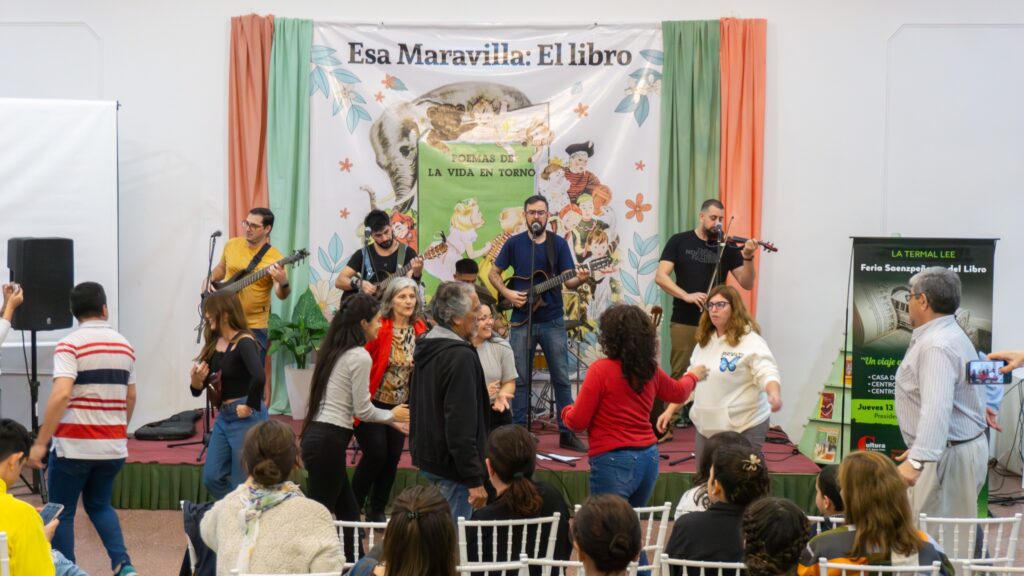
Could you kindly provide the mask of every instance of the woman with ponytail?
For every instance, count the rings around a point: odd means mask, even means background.
[[[484,508],[474,511],[472,520],[508,520],[531,519],[551,516],[556,512],[560,514],[553,555],[555,560],[568,560],[572,551],[568,533],[569,509],[560,492],[548,483],[532,480],[536,459],[535,441],[524,427],[516,425],[505,425],[494,430],[488,437],[485,462],[490,480],[497,494],[496,499]],[[490,547],[485,545],[483,558],[477,558],[477,529],[467,530],[467,548],[470,561],[499,562],[514,560],[506,557],[506,543],[511,538],[513,552],[520,549],[523,535],[521,530],[516,530],[510,535],[507,528],[499,528],[497,538],[499,547],[497,559],[492,557]],[[530,527],[526,534],[528,551],[534,549],[533,544],[540,538],[539,554],[546,554],[549,533],[545,528],[539,536],[535,527]],[[483,528],[480,536],[486,544],[492,541],[491,528]],[[541,574],[541,567],[531,567],[531,573],[535,576]]]
[[[630,563],[637,560],[641,551],[641,529],[639,519],[632,506],[625,500],[618,496],[609,493],[588,497],[577,513],[573,528],[574,546],[587,576],[617,576],[626,574]]]
[[[725,562],[742,562],[744,555],[741,527],[744,511],[749,505],[768,494],[770,486],[767,467],[758,450],[749,446],[729,445],[720,447],[714,454],[707,487],[710,504],[707,510],[686,514],[675,523],[665,550],[670,557],[678,559]],[[672,576],[680,576],[682,569],[673,566]],[[699,569],[689,569],[690,576],[699,574]]]
[[[456,535],[448,502],[435,486],[416,485],[408,488],[396,497],[392,503],[392,513],[383,537],[381,545],[359,560],[348,574],[352,576],[455,576],[458,558]]]
[[[349,482],[346,467],[346,450],[353,435],[354,418],[369,422],[394,423],[409,422],[408,406],[402,404],[387,410],[374,406],[371,401],[369,387],[372,358],[364,346],[376,337],[380,327],[379,304],[373,296],[358,294],[345,300],[335,315],[318,351],[318,360],[314,370],[307,412],[302,429],[301,452],[303,461],[309,475],[308,496],[327,507],[338,520],[360,520],[360,510]],[[352,534],[345,534],[346,558],[354,559]]]
[[[246,434],[241,457],[248,479],[211,508],[202,519],[200,529],[203,542],[217,554],[217,576],[229,576],[235,568],[241,573],[266,573],[271,574],[325,572],[341,572],[343,561],[341,548],[330,512],[322,505],[304,496],[298,486],[288,480],[297,461],[295,436],[289,425],[268,419],[251,428]]]

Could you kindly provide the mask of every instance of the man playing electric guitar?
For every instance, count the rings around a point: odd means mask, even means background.
[[[532,356],[539,342],[547,361],[559,415],[565,407],[573,402],[568,373],[568,346],[561,289],[551,289],[537,296],[540,304],[533,313],[531,335],[526,324],[528,310],[527,302],[529,287],[543,280],[544,273],[552,277],[574,269],[573,257],[568,243],[556,234],[547,232],[548,204],[544,196],[534,195],[523,203],[528,231],[512,236],[505,242],[488,275],[488,280],[501,296],[513,305],[512,324],[520,324],[511,329],[511,340],[517,372],[516,393],[513,402],[513,418],[517,424],[525,425],[531,397],[524,378],[530,369]],[[560,448],[584,452],[587,446],[563,425],[559,416]],[[503,283],[502,273],[511,266],[515,276],[532,279],[514,291]],[[564,282],[567,289],[574,289],[587,279],[589,272],[581,268],[576,276]],[[531,271],[531,249],[535,255]]]
[[[383,211],[375,209],[369,212],[363,221],[374,243],[353,253],[346,266],[337,276],[335,286],[349,293],[359,291],[372,295],[377,293],[378,285],[392,275],[400,268],[411,260],[410,277],[419,283],[422,273],[423,263],[421,259],[416,259],[417,253],[410,247],[396,240],[391,225],[390,217]]]
[[[283,254],[268,243],[274,222],[274,215],[268,208],[258,207],[250,210],[242,224],[245,230],[245,236],[232,238],[225,244],[221,260],[212,271],[210,279],[214,284],[227,278],[234,281],[267,267],[267,276],[255,282],[238,293],[248,326],[261,346],[261,358],[265,359],[268,342],[267,332],[270,310],[270,293],[272,288],[278,299],[285,300],[291,292],[286,270],[275,263],[284,258]]]

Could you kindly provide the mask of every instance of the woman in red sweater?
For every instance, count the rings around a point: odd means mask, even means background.
[[[402,276],[390,281],[383,293],[380,313],[381,326],[376,338],[365,345],[372,358],[369,388],[373,406],[387,411],[408,402],[413,356],[416,340],[427,328],[422,319],[422,306],[416,281]],[[389,424],[356,421],[355,436],[362,451],[362,456],[352,476],[352,489],[358,505],[362,507],[367,497],[366,520],[371,521],[385,521],[384,513],[397,472],[398,463],[406,441],[406,434]]]
[[[631,305],[613,305],[600,318],[600,343],[606,357],[591,364],[575,403],[564,408],[561,419],[570,430],[588,432],[590,443],[588,454],[590,461],[590,494],[612,493],[622,497],[635,507],[645,506],[652,493],[658,474],[659,455],[655,436],[649,422],[649,415],[656,396],[667,402],[684,402],[692,392],[697,382],[706,376],[708,369],[704,365],[695,366],[677,382],[658,367],[656,329],[647,313],[639,307]]]

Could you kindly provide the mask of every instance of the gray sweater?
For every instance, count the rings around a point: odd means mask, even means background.
[[[314,421],[327,423],[344,428],[353,429],[353,417],[364,421],[388,423],[394,419],[391,411],[378,408],[372,404],[369,389],[369,380],[372,363],[371,355],[362,347],[356,347],[348,350],[339,357],[332,369],[325,392],[324,401]]]

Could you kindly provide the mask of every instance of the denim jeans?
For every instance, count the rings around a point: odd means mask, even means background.
[[[64,505],[64,509],[59,516],[60,522],[50,544],[71,562],[75,562],[74,539],[74,523],[79,497],[81,497],[84,508],[100,537],[110,559],[112,568],[131,563],[124,541],[122,530],[115,510],[112,505],[112,492],[115,478],[124,465],[125,459],[93,460],[62,458],[51,452],[49,456],[48,481],[50,501]]]
[[[203,482],[210,494],[217,500],[221,499],[245,481],[247,476],[241,465],[240,458],[246,432],[252,427],[268,418],[266,407],[261,404],[261,409],[247,418],[238,418],[236,408],[245,402],[241,401],[222,405],[212,429],[203,470]]]
[[[251,329],[252,334],[260,345],[260,353],[261,363],[265,364],[268,347],[268,329],[266,328]]]
[[[53,549],[51,553],[55,568],[55,576],[87,576],[89,575],[74,563],[63,556],[60,551]]]
[[[532,356],[539,342],[547,362],[556,402],[559,427],[560,432],[569,432],[561,420],[561,413],[564,407],[570,405],[573,401],[568,372],[568,350],[567,335],[563,317],[550,321],[533,324],[532,338],[527,334],[527,325],[512,328],[510,343],[514,352],[517,373],[515,397],[513,399],[513,416],[516,424],[527,425],[527,411],[530,407],[532,391],[527,389],[525,377],[529,372]]]
[[[428,472],[421,471],[421,474],[429,481],[436,485],[440,491],[442,495],[448,502],[451,509],[453,520],[457,527],[457,521],[460,516],[468,520],[472,518],[473,509],[469,501],[469,489],[466,485],[456,481],[450,480]]]
[[[635,450],[627,449],[614,450],[589,458],[591,469],[589,482],[591,495],[609,493],[619,495],[628,501],[634,508],[646,506],[652,494],[658,475],[659,455],[656,444],[644,449]]]

